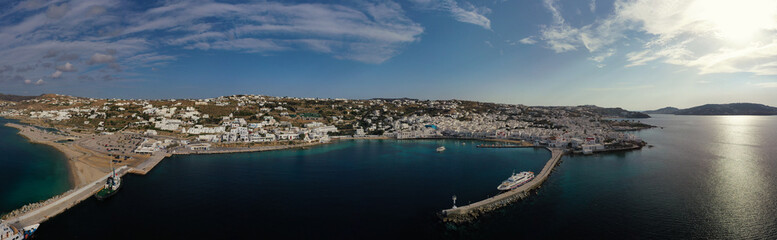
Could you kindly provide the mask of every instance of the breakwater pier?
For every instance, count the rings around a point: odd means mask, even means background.
[[[460,223],[472,221],[482,214],[502,207],[528,196],[531,190],[539,188],[543,182],[547,179],[550,173],[559,162],[564,152],[562,149],[554,148],[548,148],[551,152],[551,158],[536,177],[527,183],[517,188],[477,202],[467,205],[443,210],[440,215],[443,221],[447,222]]]
[[[109,173],[104,176],[94,181],[79,188],[67,192],[45,202],[36,208],[28,209],[23,208],[24,212],[19,210],[12,212],[6,221],[15,227],[20,229],[26,226],[43,222],[56,215],[61,213],[93,195],[103,187],[106,180],[112,173]],[[127,166],[123,166],[116,169],[117,175],[122,176],[127,173],[129,168]]]

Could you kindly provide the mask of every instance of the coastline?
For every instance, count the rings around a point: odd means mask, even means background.
[[[44,133],[32,127],[14,123],[6,123],[5,126],[14,128],[20,131],[16,133],[22,136],[32,143],[47,145],[52,147],[64,154],[67,159],[67,165],[69,169],[70,181],[72,187],[75,188],[91,182],[105,173],[78,160],[87,154],[70,148],[65,145],[66,144],[54,142],[57,141],[49,134]]]

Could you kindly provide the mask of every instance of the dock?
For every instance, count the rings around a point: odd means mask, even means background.
[[[134,174],[145,175],[166,157],[168,157],[172,155],[172,154],[165,153],[160,151],[153,153],[147,160],[140,164],[136,167],[130,169],[129,172]]]
[[[538,175],[533,179],[527,183],[517,188],[477,202],[467,205],[443,210],[440,215],[441,219],[445,222],[462,223],[474,220],[479,216],[490,211],[506,206],[511,203],[528,196],[531,191],[540,187],[543,182],[547,179],[553,169],[559,162],[564,152],[562,149],[554,148],[548,148],[551,152],[551,157]]]
[[[113,173],[109,173],[93,182],[82,187],[69,192],[52,202],[30,211],[9,219],[7,222],[20,229],[26,226],[38,223],[41,223],[56,215],[61,213],[93,195],[103,187],[106,180]],[[129,168],[126,165],[116,169],[117,175],[122,176],[127,173]]]

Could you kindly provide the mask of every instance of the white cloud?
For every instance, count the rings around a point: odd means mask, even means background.
[[[456,0],[410,0],[423,9],[445,11],[449,12],[454,19],[461,22],[473,24],[491,30],[491,21],[485,15],[491,12],[491,9],[484,7],[476,7],[468,2],[464,2],[464,7],[460,7]]]
[[[589,3],[589,9],[591,12],[595,12],[596,10],[596,0],[591,0]]]
[[[40,79],[36,81],[35,84],[36,85],[41,85],[45,83],[46,82],[41,79]]]
[[[51,76],[53,78],[60,78],[62,76],[63,72],[58,70],[54,72]]]
[[[590,57],[589,60],[590,60],[601,63],[602,62],[607,58],[613,55],[617,51],[614,49],[610,49],[606,51],[594,56]]]
[[[76,70],[74,66],[69,62],[66,63],[66,64],[59,66],[58,66],[55,68],[59,71],[66,72],[75,72]]]
[[[26,84],[32,84],[33,82],[33,81],[29,79],[25,79],[24,82]]]
[[[559,10],[555,0],[544,0],[543,2],[545,7],[551,12],[554,22],[548,26],[543,26],[540,32],[541,34],[540,38],[546,42],[548,47],[558,53],[570,51],[578,49],[576,46],[581,42],[580,37],[580,30],[572,27],[568,25],[562,16]]]
[[[527,37],[520,40],[518,41],[522,44],[531,45],[536,43],[537,41],[534,36],[529,36],[531,37]]]
[[[593,55],[590,60],[599,62],[610,55],[608,51],[621,46],[636,45],[642,48],[626,50],[627,67],[645,65],[655,61],[697,69],[699,74],[748,72],[757,75],[777,75],[777,40],[773,40],[777,31],[777,1],[763,0],[732,1],[672,0],[616,0],[613,6],[614,12],[603,18],[599,18],[588,24],[577,27],[570,26],[562,16],[559,6],[555,0],[544,0],[544,4],[553,18],[553,22],[540,28],[540,40],[544,41],[545,46],[557,52],[574,51],[584,47]],[[595,0],[589,6],[593,12],[597,9]]]
[[[115,61],[117,59],[112,55],[97,53],[95,53],[90,59],[88,62],[88,64],[92,65],[93,64],[110,63]]]

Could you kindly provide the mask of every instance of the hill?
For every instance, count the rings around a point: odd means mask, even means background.
[[[620,108],[605,108],[593,106],[591,106],[593,111],[604,116],[612,117],[627,118],[650,118],[650,116],[644,113],[638,112],[630,111]]]
[[[1,94],[0,92],[0,100],[7,101],[15,102],[19,102],[25,100],[33,99],[38,97],[40,96],[27,96],[11,95]]]
[[[643,111],[643,113],[650,114],[673,114],[678,111],[680,110],[680,109],[673,107],[667,107],[659,109],[647,111]]]
[[[686,109],[679,110],[674,113],[676,115],[777,115],[777,108],[761,104],[749,103],[732,103],[728,104],[708,104]]]

